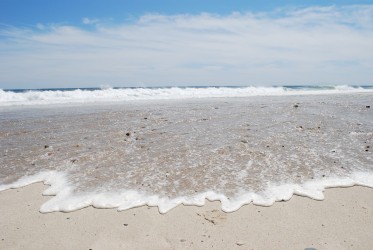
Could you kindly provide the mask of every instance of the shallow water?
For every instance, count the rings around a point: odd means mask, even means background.
[[[364,183],[373,185],[373,108],[365,107],[373,104],[373,94],[346,94],[340,95],[233,98],[121,102],[115,104],[37,107],[3,107],[0,112],[0,184],[6,187],[25,176],[31,176],[44,171],[51,171],[64,174],[64,186],[71,190],[68,197],[105,194],[116,194],[132,190],[136,195],[121,197],[127,204],[117,200],[113,206],[129,207],[149,203],[159,205],[154,199],[167,203],[183,196],[182,203],[192,203],[195,197],[211,192],[232,201],[240,200],[241,205],[250,201],[240,199],[247,194],[253,194],[251,200],[258,196],[271,201],[281,199],[278,193],[268,192],[269,188],[284,185],[302,186],[313,181],[349,179],[352,184],[356,181],[352,177],[354,173],[367,173]],[[71,210],[77,207],[70,200]],[[86,205],[94,203],[91,199]],[[61,210],[57,204],[54,209]]]

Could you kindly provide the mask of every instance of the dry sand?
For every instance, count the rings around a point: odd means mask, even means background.
[[[113,209],[96,209],[91,207],[70,213],[59,213],[42,214],[38,212],[40,205],[49,198],[40,194],[46,187],[39,183],[22,188],[0,192],[0,249],[142,249],[300,249],[373,249],[373,189],[361,187],[327,189],[325,201],[317,201],[304,197],[294,196],[289,202],[278,202],[270,207],[261,207],[250,204],[233,213],[220,212],[219,202],[207,202],[204,207],[180,206],[163,215],[159,214],[157,208],[142,207],[119,212]]]

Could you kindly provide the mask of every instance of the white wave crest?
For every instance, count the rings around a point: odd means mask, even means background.
[[[57,104],[80,103],[112,102],[119,101],[145,100],[178,99],[203,98],[234,97],[269,96],[295,95],[330,94],[345,93],[368,92],[373,92],[373,89],[367,89],[358,87],[342,86],[338,86],[326,88],[321,87],[301,88],[269,87],[206,87],[200,88],[192,87],[182,88],[178,87],[166,88],[124,88],[116,89],[108,86],[100,89],[92,90],[83,90],[79,89],[73,90],[31,90],[24,92],[5,91],[0,89],[0,106],[29,105]]]

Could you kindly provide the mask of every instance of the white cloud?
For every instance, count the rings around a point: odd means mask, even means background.
[[[40,30],[44,30],[45,29],[45,25],[44,25],[40,23],[39,22],[36,26],[36,28]]]
[[[235,13],[225,16],[214,15],[206,13],[198,15],[146,15],[139,18],[136,22],[119,24],[112,26],[103,26],[96,22],[96,29],[88,31],[78,27],[68,26],[45,26],[44,30],[26,30],[18,28],[0,30],[0,87],[38,87],[97,86],[103,83],[108,83],[113,86],[174,84],[179,85],[256,85],[328,83],[337,84],[373,84],[373,6],[352,6],[340,8],[331,6],[289,10],[279,10],[268,13]],[[91,24],[93,20],[86,18],[82,23]]]
[[[95,24],[99,22],[99,20],[97,19],[92,19],[85,17],[82,19],[83,24],[89,25],[91,24]]]

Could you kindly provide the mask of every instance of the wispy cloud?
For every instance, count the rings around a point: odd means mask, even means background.
[[[87,17],[84,17],[82,20],[83,24],[87,24],[87,25],[91,24],[95,24],[99,22],[99,19],[91,19]]]
[[[187,85],[201,85],[212,84],[216,85],[295,84],[325,83],[344,84],[354,84],[373,83],[373,6],[328,7],[315,7],[303,9],[286,9],[263,13],[233,13],[224,17],[206,13],[198,15],[177,15],[169,16],[154,14],[144,15],[134,22],[108,26],[100,24],[99,20],[84,18],[82,23],[95,24],[94,29],[87,30],[79,27],[60,25],[38,25],[39,29],[27,29],[16,27],[6,27],[0,29],[0,87],[19,86],[23,87],[58,86],[97,86],[101,84],[120,85],[162,85],[166,84]]]

